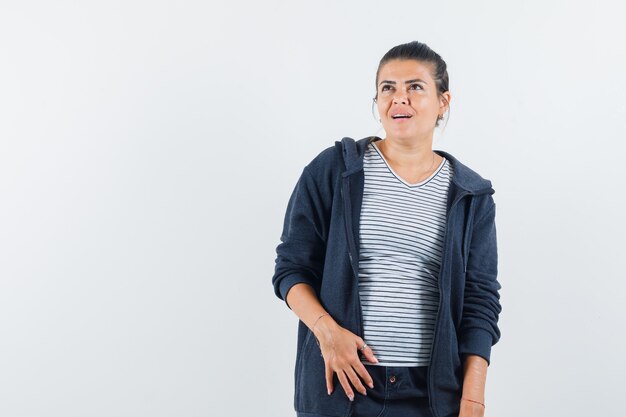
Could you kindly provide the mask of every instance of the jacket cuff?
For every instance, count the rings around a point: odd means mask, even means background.
[[[459,341],[459,355],[463,356],[470,354],[481,356],[487,361],[488,365],[490,364],[490,358],[491,348],[493,345],[493,341],[491,333],[481,328],[470,328],[465,330]]]
[[[299,283],[305,283],[309,285],[315,289],[316,287],[315,283],[300,274],[294,273],[283,278],[279,285],[279,290],[281,297],[285,302],[290,309],[292,309],[287,302],[287,295],[290,289],[295,285]]]

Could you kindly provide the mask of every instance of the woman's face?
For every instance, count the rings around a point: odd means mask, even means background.
[[[431,139],[438,116],[443,114],[447,107],[445,101],[437,95],[437,87],[431,75],[431,64],[427,64],[414,60],[392,60],[383,65],[380,70],[377,82],[377,105],[383,127],[387,135],[395,138],[410,139],[427,137]],[[396,115],[411,116],[407,118],[395,118]],[[450,101],[450,95],[447,91],[444,95]]]

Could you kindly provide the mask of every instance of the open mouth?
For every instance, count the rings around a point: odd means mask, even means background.
[[[407,115],[395,115],[391,117],[393,118],[391,119],[398,120],[409,119],[413,116]]]

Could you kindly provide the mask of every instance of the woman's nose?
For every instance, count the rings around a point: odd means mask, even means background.
[[[406,98],[404,97],[394,97],[393,100],[394,104],[406,104],[407,102]]]

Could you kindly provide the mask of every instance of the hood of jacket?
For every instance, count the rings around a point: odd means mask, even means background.
[[[484,178],[476,172],[462,163],[451,154],[441,150],[433,150],[433,151],[449,160],[454,172],[452,180],[459,188],[466,190],[475,195],[486,193],[492,194],[495,192],[493,188],[490,180]],[[345,177],[353,174],[363,169],[363,161],[365,150],[370,143],[383,139],[376,136],[371,136],[356,140],[349,137],[345,137],[340,141],[335,142],[336,147],[342,154],[346,169],[342,175]]]

